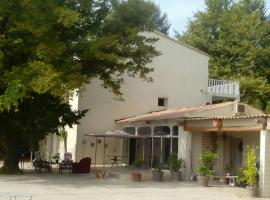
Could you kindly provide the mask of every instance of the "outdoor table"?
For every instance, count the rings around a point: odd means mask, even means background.
[[[233,186],[234,188],[236,184],[236,178],[238,178],[238,176],[227,176],[225,177],[229,179],[229,185]]]
[[[13,192],[3,192],[5,193],[0,193],[0,197],[9,197],[10,200],[14,199],[16,200],[17,197],[24,197],[29,199],[27,200],[32,200],[32,194],[27,193]]]

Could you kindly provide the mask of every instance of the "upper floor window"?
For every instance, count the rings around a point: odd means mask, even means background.
[[[158,106],[161,107],[166,107],[168,103],[168,99],[166,98],[158,98]]]

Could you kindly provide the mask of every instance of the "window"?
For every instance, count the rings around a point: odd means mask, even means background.
[[[154,127],[154,135],[161,136],[171,135],[170,134],[170,128],[167,126],[156,126],[158,127]]]
[[[161,107],[166,107],[168,102],[168,99],[166,98],[158,98],[158,106]]]
[[[178,136],[178,126],[173,126],[173,134],[174,136]]]
[[[132,135],[135,135],[136,129],[135,131],[135,127],[125,127],[123,130],[128,133]]]
[[[141,136],[147,135],[151,135],[151,127],[139,127],[138,130],[138,135],[143,135]]]

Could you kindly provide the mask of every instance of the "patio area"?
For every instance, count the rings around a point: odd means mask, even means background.
[[[212,182],[211,187],[205,188],[198,186],[196,182],[173,182],[168,179],[170,179],[169,172],[165,172],[164,182],[153,182],[152,177],[151,170],[140,170],[143,174],[143,181],[138,183],[132,182],[131,177],[132,169],[126,168],[107,168],[107,177],[104,179],[97,179],[95,176],[95,170],[91,170],[91,174],[86,174],[82,175],[74,174],[43,173],[39,174],[33,173],[32,169],[28,169],[24,175],[14,175],[10,176],[4,175],[0,175],[0,192],[16,192],[29,193],[33,195],[33,200],[58,199],[56,200],[69,199],[80,199],[117,200],[121,199],[134,200],[147,200],[151,199],[160,200],[168,199],[172,200],[176,199],[189,200],[193,199],[208,200],[214,199],[227,200],[250,199],[247,195],[245,189],[239,188],[234,188],[216,183]],[[16,199],[26,199],[28,198],[19,197]],[[3,197],[1,199],[8,199]]]

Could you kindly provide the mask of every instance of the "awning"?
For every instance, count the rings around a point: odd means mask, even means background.
[[[85,134],[85,136],[94,137],[99,137],[114,138],[146,138],[149,136],[141,136],[133,135],[123,131],[119,130],[115,130],[113,131],[107,131],[106,133],[100,134]]]

